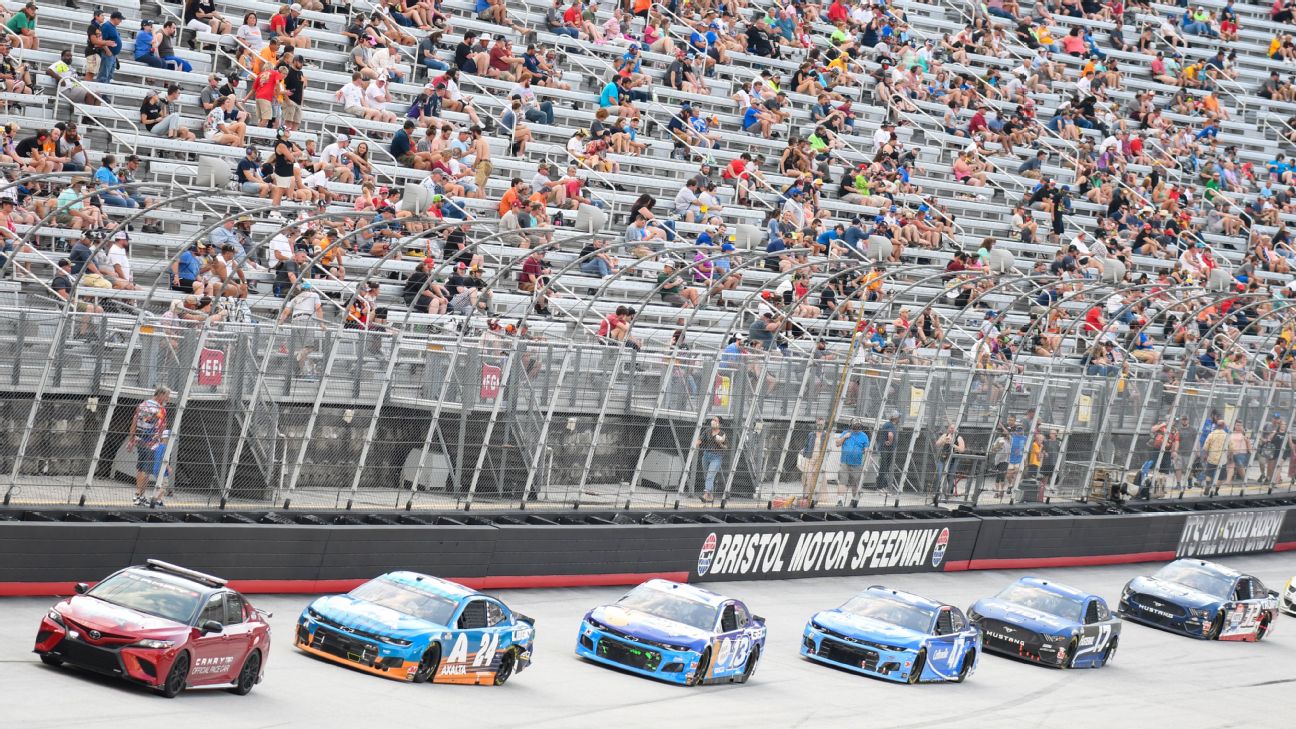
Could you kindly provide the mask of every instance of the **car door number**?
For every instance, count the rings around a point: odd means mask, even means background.
[[[1086,635],[1082,637],[1077,649],[1075,657],[1092,654],[1100,654],[1104,652],[1110,640],[1112,630],[1111,625],[1098,625],[1097,628],[1097,635]]]
[[[477,651],[472,660],[471,664],[472,668],[484,668],[490,666],[499,647],[499,635],[495,633],[484,633],[481,637]],[[455,643],[446,661],[447,664],[465,664],[469,662],[468,655],[469,637],[465,634],[459,634],[456,639]]]
[[[745,664],[751,649],[751,639],[747,636],[742,636],[738,638],[724,638],[719,643],[715,665],[717,669],[724,670],[734,669]]]

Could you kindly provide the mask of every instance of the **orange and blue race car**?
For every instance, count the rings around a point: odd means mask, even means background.
[[[754,672],[765,644],[766,630],[764,618],[752,614],[744,603],[694,586],[657,579],[638,585],[615,603],[594,608],[586,614],[577,637],[576,653],[586,659],[664,681],[691,686],[703,683],[746,683]]]
[[[464,684],[499,685],[530,665],[535,634],[534,620],[511,610],[504,602],[451,581],[407,571],[390,572],[365,583],[346,594],[320,597],[307,606],[298,619],[294,645],[307,653],[375,674],[405,681]]]

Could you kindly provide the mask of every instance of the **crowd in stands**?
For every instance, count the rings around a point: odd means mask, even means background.
[[[1223,133],[1245,96],[1278,103],[1296,100],[1292,76],[1276,69],[1259,85],[1242,75],[1232,41],[1248,30],[1231,0],[1220,8],[1120,0],[991,0],[956,33],[919,33],[900,5],[884,0],[696,0],[677,2],[553,0],[540,27],[527,27],[505,0],[476,0],[472,27],[455,26],[464,9],[434,0],[390,0],[372,8],[316,2],[285,3],[272,15],[221,13],[215,0],[187,0],[175,18],[126,17],[121,10],[92,10],[82,45],[49,64],[28,63],[21,52],[43,49],[40,2],[5,12],[0,77],[7,94],[48,94],[42,73],[87,114],[103,98],[86,84],[113,84],[126,58],[168,74],[150,85],[131,121],[160,141],[216,144],[239,150],[233,185],[242,195],[339,215],[302,222],[292,215],[270,240],[257,239],[249,220],[230,220],[171,261],[167,286],[188,296],[168,313],[196,322],[247,316],[246,299],[264,274],[288,321],[345,317],[348,327],[377,326],[378,290],[356,286],[338,312],[321,306],[312,279],[346,280],[347,257],[414,258],[398,304],[429,315],[488,313],[494,288],[530,294],[536,311],[549,312],[562,230],[589,206],[613,213],[601,234],[569,246],[585,275],[607,279],[650,259],[655,306],[726,306],[726,294],[745,286],[736,228],[754,208],[765,218],[756,243],[764,270],[780,274],[759,299],[775,318],[756,317],[742,348],[769,348],[806,330],[801,320],[854,320],[864,304],[883,301],[897,264],[937,259],[953,306],[968,306],[993,285],[987,273],[1004,242],[1042,247],[1046,254],[1024,267],[1048,282],[1031,301],[1033,323],[1016,329],[990,310],[970,356],[982,368],[1011,368],[1017,356],[1062,354],[1063,300],[1084,301],[1081,357],[1093,373],[1120,372],[1133,363],[1155,364],[1166,344],[1192,350],[1192,376],[1245,381],[1288,369],[1296,359],[1288,320],[1272,351],[1248,354],[1241,345],[1280,301],[1291,297],[1294,158],[1283,153],[1258,163]],[[130,236],[113,211],[148,207],[138,155],[91,148],[84,121],[69,120],[38,129],[4,126],[0,159],[12,176],[71,173],[6,188],[0,223],[6,257],[23,252],[20,228],[44,219],[83,233],[49,284],[61,297],[74,297],[69,276],[95,276],[79,286],[149,287],[131,275]],[[916,363],[945,340],[942,318],[931,308],[918,317],[879,321],[862,330],[864,350]],[[349,82],[320,83],[311,60],[318,12],[343,14]],[[672,161],[688,166],[673,197],[644,193],[628,207],[610,202],[634,178],[656,175],[638,162],[664,141]],[[961,236],[955,202],[1000,204],[1010,226],[978,244]],[[467,223],[489,222],[504,244],[526,250],[498,277],[471,244]],[[194,72],[176,46],[208,51],[230,68],[211,73],[193,105],[173,74]],[[387,163],[426,174],[427,207],[414,212],[377,169]],[[566,42],[617,49],[574,93]],[[1290,29],[1296,0],[1275,1],[1269,60],[1296,61]],[[323,86],[353,127],[330,131],[308,121],[315,86]],[[637,346],[634,306],[625,306],[596,325],[603,341]],[[1238,296],[1201,308],[1182,292],[1205,287],[1222,274]],[[1140,288],[1086,299],[1086,285],[1113,274]],[[1296,140],[1296,129],[1276,110],[1262,109],[1285,147]],[[734,72],[737,55],[792,62],[742,74]],[[563,160],[530,151],[540,136],[565,139]],[[500,156],[537,162],[534,174],[510,173],[497,164]],[[713,96],[720,80],[731,82],[732,95],[677,103],[682,98]],[[915,121],[931,117],[940,123],[918,135]],[[405,238],[441,222],[412,248]],[[934,192],[922,179],[956,183]],[[483,104],[482,93],[497,93],[503,104]],[[176,146],[158,146],[155,158],[176,154]]]

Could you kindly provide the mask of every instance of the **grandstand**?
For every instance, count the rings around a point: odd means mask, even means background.
[[[36,3],[34,35],[14,31],[5,81],[7,230],[0,291],[6,503],[128,505],[143,444],[155,449],[168,503],[357,505],[412,508],[615,505],[763,504],[1068,499],[1110,494],[1109,483],[1150,483],[1149,496],[1270,488],[1287,483],[1292,430],[1289,191],[1296,94],[1269,42],[1291,28],[1260,5],[1204,2],[1212,18],[1181,23],[1185,8],[1155,3],[1035,4],[709,2],[625,4],[529,2],[397,2],[424,15],[433,35],[363,1],[321,11],[251,0],[217,0],[213,6],[233,27],[195,30],[192,5],[110,0],[97,5]],[[265,44],[275,16],[297,19],[290,51],[304,62],[299,122],[286,124]],[[456,49],[467,35],[555,56],[524,92],[507,76],[529,67],[482,49],[505,73],[438,70],[479,52]],[[124,47],[110,80],[85,73],[86,30],[92,22],[114,24]],[[169,388],[165,433],[133,438],[136,417],[159,385]],[[34,133],[75,123],[86,169],[60,169],[58,142]],[[840,434],[869,436],[860,491],[848,487]],[[242,77],[224,128],[210,129],[204,107],[230,79]],[[133,49],[139,33],[164,34],[176,26],[170,63]],[[170,105],[196,139],[144,124]],[[261,184],[240,178],[250,148],[270,167]],[[98,173],[105,155],[131,167],[132,181]],[[310,158],[278,170],[283,140]],[[270,83],[269,125],[254,95]],[[1146,463],[1164,464],[1162,479],[1147,479]],[[5,1],[10,18],[33,10]],[[341,136],[354,157],[334,157]],[[352,83],[360,57],[365,90]],[[721,417],[719,445],[707,423]]]

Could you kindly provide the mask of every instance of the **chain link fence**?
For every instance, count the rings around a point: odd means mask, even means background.
[[[651,351],[598,343],[561,342],[491,329],[480,336],[225,323],[217,326],[184,326],[174,320],[0,309],[0,409],[4,502],[11,505],[126,507],[140,494],[175,508],[511,509],[764,507],[977,504],[1196,496],[1287,490],[1293,477],[1293,390],[1282,378],[1169,377],[1157,366],[1111,371],[1060,359],[1032,369],[979,369],[958,356],[926,364],[858,352],[848,361],[791,343],[771,350]]]

